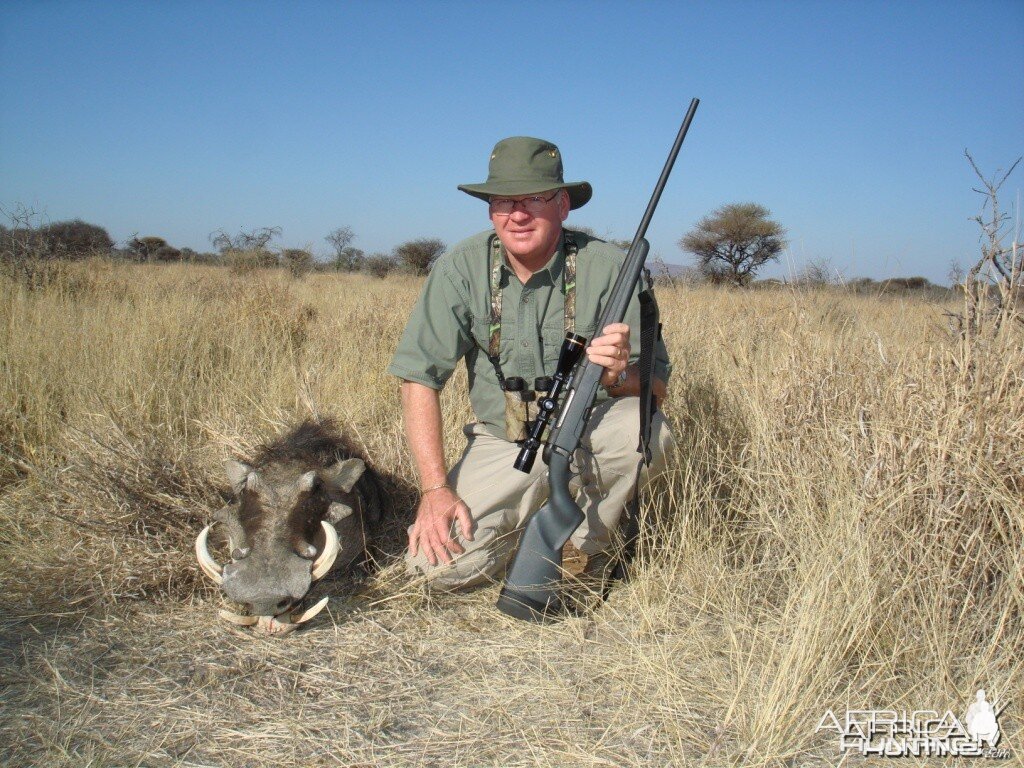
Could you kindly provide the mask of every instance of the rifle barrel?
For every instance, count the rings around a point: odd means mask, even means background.
[[[696,111],[699,104],[699,98],[692,98],[691,102],[670,152],[633,240],[634,244],[646,236],[647,229],[657,206]]]

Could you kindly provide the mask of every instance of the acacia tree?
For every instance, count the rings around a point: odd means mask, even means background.
[[[446,246],[442,240],[430,238],[421,238],[404,243],[396,247],[394,254],[397,260],[406,264],[415,275],[426,275],[435,259],[443,252]]]
[[[210,234],[210,242],[237,273],[243,273],[259,267],[273,267],[278,265],[278,255],[268,248],[270,241],[281,235],[282,229],[276,226],[259,228],[248,231],[243,230],[237,235],[231,236],[222,230],[218,230]]]
[[[694,255],[697,268],[703,276],[715,282],[724,282],[738,286],[746,285],[758,269],[769,261],[778,259],[778,255],[785,246],[785,230],[776,222],[770,219],[770,211],[763,206],[753,203],[737,203],[722,206],[700,220],[692,231],[681,238],[678,244],[681,249]]]
[[[266,251],[271,240],[281,235],[282,229],[276,226],[259,228],[248,231],[240,231],[238,235],[231,236],[222,230],[218,230],[210,234],[210,243],[224,255],[231,251],[240,252],[246,251],[259,252]]]
[[[332,247],[335,253],[334,266],[339,271],[352,272],[360,269],[365,256],[363,251],[350,245],[356,236],[351,227],[345,226],[334,229],[324,238]]]

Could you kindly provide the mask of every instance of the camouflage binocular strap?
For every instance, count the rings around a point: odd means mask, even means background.
[[[502,264],[506,257],[506,251],[497,236],[492,236],[490,252],[490,313],[488,357],[495,369],[499,384],[503,386],[504,377],[500,367],[500,352],[502,297],[501,284]],[[567,334],[575,331],[576,260],[578,248],[574,239],[565,232],[564,240],[565,264],[563,274],[564,317],[564,329]]]

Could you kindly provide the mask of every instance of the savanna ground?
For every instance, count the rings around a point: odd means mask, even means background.
[[[404,445],[396,382],[383,372],[420,284],[412,279],[317,275],[297,282],[273,270],[240,275],[215,267],[122,265],[95,260],[0,284],[0,763],[20,766],[543,765],[830,765],[842,762],[834,734],[814,731],[826,709],[964,709],[981,687],[1001,706],[1002,747],[1024,756],[1020,695],[1024,665],[1024,351],[1020,334],[966,345],[952,340],[943,312],[956,307],[910,298],[852,296],[839,290],[739,292],[680,287],[659,292],[666,335],[675,370],[665,410],[679,440],[670,480],[648,506],[660,527],[645,543],[637,575],[594,614],[543,627],[516,622],[493,609],[498,587],[452,596],[429,596],[393,562],[355,584],[337,579],[318,588],[336,598],[310,626],[283,639],[259,637],[216,620],[220,594],[201,577],[191,554],[192,539],[224,498],[220,464],[310,414],[335,416],[382,469],[416,482]],[[468,411],[463,372],[444,393],[449,455],[457,456]],[[392,513],[396,528],[410,515],[414,499],[400,494]],[[946,761],[906,759],[898,764],[941,764]]]

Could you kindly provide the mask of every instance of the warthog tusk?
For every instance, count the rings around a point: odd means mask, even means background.
[[[312,566],[312,580],[317,580],[323,577],[331,568],[340,550],[337,533],[333,526],[324,519],[321,523],[325,533],[325,545],[323,550]]]
[[[255,624],[259,621],[260,617],[256,616],[245,616],[233,613],[223,609],[217,614],[223,619],[231,623],[241,626],[250,626]]]
[[[223,583],[222,568],[213,558],[208,551],[207,539],[211,526],[207,525],[198,536],[195,543],[195,553],[203,573],[218,585]]]
[[[300,614],[292,614],[290,618],[292,623],[298,625],[310,620],[320,613],[329,601],[329,597],[324,597],[314,605]]]

